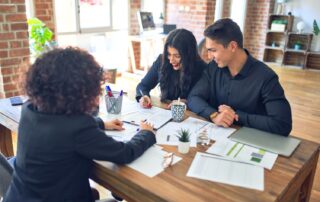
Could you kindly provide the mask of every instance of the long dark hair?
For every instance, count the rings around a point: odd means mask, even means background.
[[[40,56],[30,68],[27,74],[25,89],[27,94],[29,97],[32,104],[42,112],[53,114],[64,114],[68,115],[75,114],[91,114],[93,110],[95,110],[97,99],[101,91],[101,85],[103,81],[103,72],[99,65],[91,55],[85,51],[77,48],[68,47],[64,49],[60,48],[55,49]]]
[[[192,80],[192,75],[195,69],[195,64],[196,60],[199,60],[199,56],[197,52],[197,43],[193,33],[185,29],[177,29],[170,32],[166,40],[164,47],[162,58],[162,65],[160,71],[160,79],[161,99],[163,102],[166,98],[167,100],[169,88],[174,88],[174,96],[176,97],[187,98],[188,94]],[[172,47],[178,50],[181,57],[181,61],[182,67],[179,74],[177,74],[170,63],[168,57],[168,47]],[[179,75],[179,79],[173,79],[172,75]]]

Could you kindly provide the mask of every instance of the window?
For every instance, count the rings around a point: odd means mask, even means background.
[[[57,33],[77,33],[88,32],[107,31],[112,29],[112,10],[111,0],[55,0],[54,2],[56,19]]]

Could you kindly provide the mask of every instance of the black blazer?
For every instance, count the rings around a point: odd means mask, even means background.
[[[47,114],[39,112],[29,103],[23,105],[19,127],[18,146],[16,160],[14,167],[15,169],[12,182],[4,199],[5,202],[17,202],[21,201],[25,202],[30,201],[35,202],[40,201],[51,202],[67,201],[82,202],[93,201],[91,191],[88,180],[92,164],[92,159],[103,160],[121,164],[125,164],[130,162],[137,158],[152,145],[156,142],[155,137],[150,131],[141,131],[127,143],[119,142],[106,135],[104,131],[100,129],[95,119],[88,115],[71,115],[73,116]],[[100,118],[100,126],[104,126],[103,125]]]
[[[137,86],[136,89],[136,99],[139,103],[139,101],[142,95],[141,93],[142,91],[144,95],[146,95],[150,96],[150,92],[160,81],[161,72],[160,71],[162,64],[162,55],[160,54],[146,75]],[[192,71],[192,79],[190,87],[187,95],[176,94],[176,89],[172,88],[169,89],[167,97],[164,99],[169,100],[175,100],[179,98],[179,97],[183,99],[187,99],[187,97],[192,88],[201,77],[202,73],[206,69],[207,65],[208,64],[204,63],[200,58],[199,60],[195,61],[195,67],[196,69]],[[175,70],[171,76],[172,83],[179,79],[179,75],[177,71],[176,72]]]

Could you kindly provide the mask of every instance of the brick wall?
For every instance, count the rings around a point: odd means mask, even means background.
[[[222,18],[227,18],[231,16],[231,0],[224,0],[223,3],[223,7]]]
[[[29,63],[29,54],[28,30],[26,22],[25,5],[25,0],[2,0],[0,6],[0,74],[0,97],[10,97],[21,93],[21,84],[23,73],[26,69],[26,67]]]
[[[35,17],[36,17],[45,23],[48,28],[54,33],[55,33],[55,28],[54,13],[54,9],[53,0],[34,0],[35,13]],[[55,38],[55,35],[54,36]]]
[[[130,0],[129,11],[130,20],[129,21],[129,34],[132,35],[138,35],[140,31],[139,29],[139,25],[137,15],[137,11],[139,11],[141,7],[141,0]],[[134,50],[135,64],[137,68],[140,68],[140,63],[141,47],[140,42],[132,42],[132,45]],[[132,72],[132,67],[130,67],[130,71]],[[130,65],[130,62],[129,63]]]
[[[268,1],[270,0],[258,0],[260,1],[252,0],[248,0],[247,9],[247,16],[244,30],[244,47],[248,49],[251,54],[257,59],[262,60],[263,56],[264,48],[265,44],[268,19],[269,15],[272,13],[274,6],[274,0]]]
[[[214,19],[215,0],[167,0],[165,8],[165,23],[176,24],[178,28],[184,28],[192,31],[198,42],[203,38],[203,32],[206,26],[212,23]],[[185,9],[188,7],[189,11]]]

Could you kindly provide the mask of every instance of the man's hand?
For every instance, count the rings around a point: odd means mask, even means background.
[[[220,126],[226,127],[230,127],[233,123],[234,121],[238,121],[239,119],[239,117],[231,107],[226,105],[220,105],[218,108],[219,113],[212,121],[216,124]]]
[[[152,106],[150,97],[146,95],[145,95],[141,97],[139,101],[141,107],[146,108],[151,108]]]
[[[123,122],[119,121],[121,120],[115,119],[113,120],[104,122],[105,129],[108,130],[124,130],[123,126]]]

